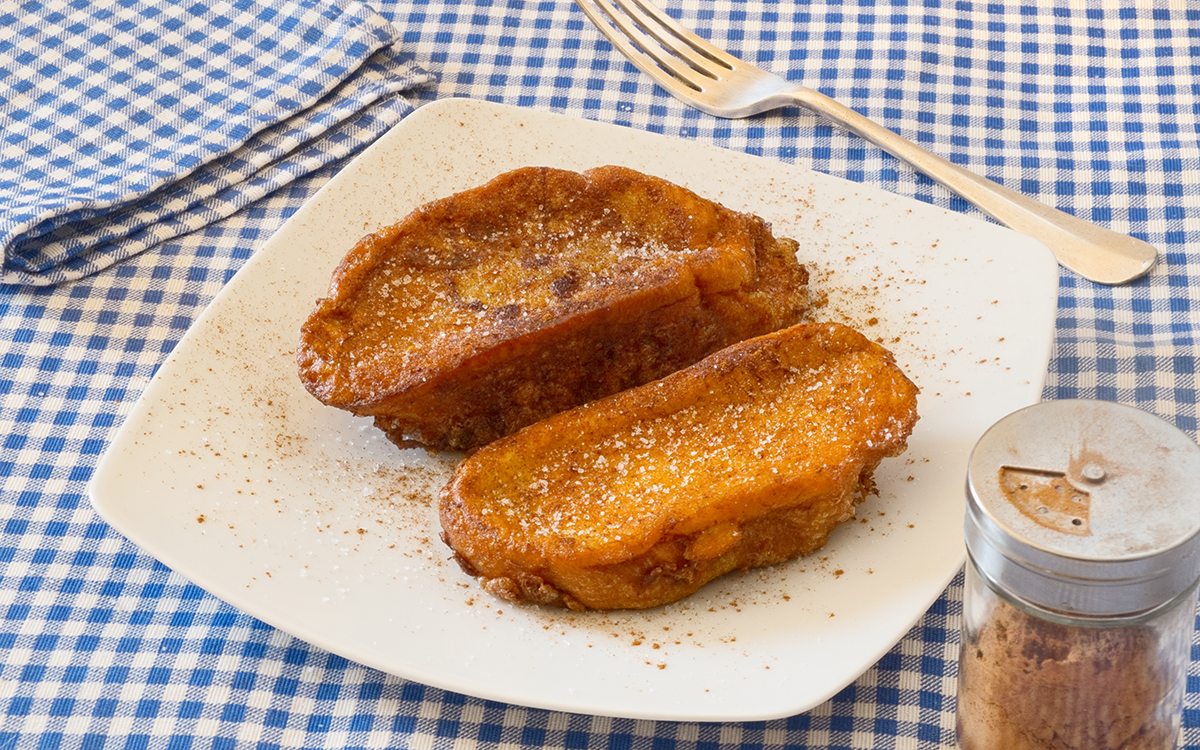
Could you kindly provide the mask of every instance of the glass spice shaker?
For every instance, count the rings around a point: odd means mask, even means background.
[[[1200,571],[1200,447],[1170,423],[1133,408],[1099,400],[1048,401],[1016,412],[994,425],[977,443],[968,469],[965,537],[969,558],[966,568],[957,707],[957,736],[961,750],[1172,750],[1178,739]]]

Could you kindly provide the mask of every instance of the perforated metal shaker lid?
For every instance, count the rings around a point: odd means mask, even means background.
[[[1035,605],[1069,615],[1118,616],[1147,612],[1190,589],[1200,574],[1200,449],[1190,437],[1164,420],[1131,407],[1102,401],[1067,400],[1044,402],[1009,415],[989,429],[978,442],[970,459],[967,481],[966,546],[981,573],[1008,592]]]

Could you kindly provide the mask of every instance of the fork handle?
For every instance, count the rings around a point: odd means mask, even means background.
[[[803,87],[788,95],[797,104],[822,115],[849,131],[869,141],[965,199],[998,221],[1047,245],[1062,265],[1093,281],[1104,284],[1120,284],[1143,276],[1154,264],[1159,253],[1153,246],[1145,242],[1084,221],[971,172],[927,151],[827,96],[809,88]]]

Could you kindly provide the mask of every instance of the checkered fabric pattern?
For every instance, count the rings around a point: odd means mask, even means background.
[[[395,29],[369,7],[353,2],[183,2],[179,0],[118,0],[96,3],[73,0],[33,0],[0,6],[0,170],[0,245],[5,283],[53,283],[84,276],[168,239],[211,224],[308,172],[368,143],[411,109],[397,94],[423,81],[426,74],[397,60]]]
[[[337,170],[335,161],[198,230],[179,235],[98,273],[55,286],[0,286],[0,613],[0,748],[542,748],[726,750],[737,748],[952,748],[961,585],[957,580],[889,654],[831,701],[805,714],[768,722],[719,724],[634,721],[527,709],[444,692],[366,669],[263,625],[197,589],[141,552],[96,518],[83,495],[94,464],[148,379],[206,304],[251,253]],[[683,22],[742,56],[828,93],[936,152],[1066,210],[1151,241],[1165,253],[1156,270],[1136,284],[1108,289],[1062,272],[1057,337],[1045,396],[1105,398],[1156,412],[1196,436],[1196,298],[1200,278],[1200,11],[1175,0],[976,2],[964,0],[850,0],[783,3],[766,0],[663,0]],[[373,5],[395,27],[404,59],[434,73],[437,80],[411,93],[417,102],[461,95],[559,112],[692,139],[790,161],[960,211],[975,210],[873,148],[804,112],[788,110],[734,123],[703,116],[670,98],[617,56],[567,0],[379,0]],[[1180,746],[1200,749],[1200,640],[1194,640]],[[64,66],[65,46],[42,61]],[[21,16],[13,3],[0,3],[6,18]]]

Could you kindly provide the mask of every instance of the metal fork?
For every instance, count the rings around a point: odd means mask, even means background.
[[[962,197],[1003,224],[1046,243],[1062,265],[1095,282],[1112,285],[1134,280],[1150,270],[1159,254],[1149,243],[1086,222],[986,179],[929,152],[823,94],[757,68],[720,49],[683,27],[659,8],[643,0],[575,0],[584,13],[624,56],[671,94],[695,108],[720,118],[743,118],[785,106],[798,105],[815,112],[874,144]]]

